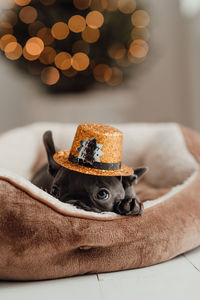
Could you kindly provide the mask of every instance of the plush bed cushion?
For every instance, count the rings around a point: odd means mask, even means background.
[[[127,124],[116,126],[124,132],[124,144],[123,161],[132,166],[148,165],[150,170],[146,177],[146,184],[157,191],[168,188],[170,192],[157,199],[144,202],[145,210],[142,216],[136,217],[124,217],[111,213],[98,214],[77,209],[71,205],[62,203],[30,183],[29,179],[32,175],[46,160],[41,138],[44,131],[48,129],[53,130],[56,146],[61,149],[69,149],[77,126],[70,124],[41,123],[13,130],[2,135],[0,139],[0,220],[0,279],[23,280],[34,280],[63,277],[87,273],[104,272],[141,267],[150,265],[164,261],[200,245],[200,175],[199,171],[200,151],[200,137],[192,131],[177,124]]]

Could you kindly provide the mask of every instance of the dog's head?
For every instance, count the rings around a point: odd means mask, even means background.
[[[53,158],[55,150],[51,132],[46,132],[44,135],[44,144],[46,149],[48,160],[48,168],[49,172],[52,177],[51,194],[63,202],[71,203],[78,207],[82,208],[86,210],[99,212],[106,211],[110,211],[125,215],[130,215],[128,214],[136,215],[141,214],[143,207],[136,195],[133,186],[144,174],[147,170],[147,168],[139,168],[135,169],[134,174],[129,176],[101,176],[89,175],[69,170],[57,164]]]

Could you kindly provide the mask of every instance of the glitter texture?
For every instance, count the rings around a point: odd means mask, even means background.
[[[73,143],[70,151],[64,150],[57,152],[54,156],[55,161],[60,165],[71,170],[91,175],[106,176],[128,176],[133,174],[133,169],[123,164],[119,170],[103,170],[91,168],[73,163],[68,160],[70,153],[77,158],[79,154],[76,148],[80,147],[80,140],[86,140],[86,138],[92,139],[96,138],[98,143],[103,145],[102,150],[104,154],[100,158],[100,162],[105,163],[119,163],[121,162],[123,135],[121,131],[117,129],[110,126],[100,124],[92,123],[85,123],[79,125],[77,129]]]

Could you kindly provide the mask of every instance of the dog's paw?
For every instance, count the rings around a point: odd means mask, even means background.
[[[135,215],[133,216],[141,215],[144,209],[144,207],[142,203],[137,199],[125,199],[117,203],[117,204],[115,208],[116,212],[121,215]]]

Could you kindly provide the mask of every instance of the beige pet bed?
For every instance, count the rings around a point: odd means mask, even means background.
[[[190,130],[175,124],[136,124],[114,125],[124,132],[124,145],[123,162],[134,167],[145,165],[149,166],[150,172],[145,176],[147,182],[137,186],[137,191],[144,202],[145,211],[140,217],[124,217],[111,213],[97,213],[87,212],[76,208],[69,204],[62,203],[30,183],[29,179],[32,175],[46,160],[44,149],[42,143],[42,135],[45,130],[49,129],[53,131],[55,143],[61,149],[69,149],[76,129],[76,125],[41,123],[13,130],[4,134],[0,138],[0,279],[7,280],[34,280],[64,277],[81,274],[121,270],[142,267],[162,262],[200,245],[200,175],[199,171],[200,153],[200,139],[199,135]]]

